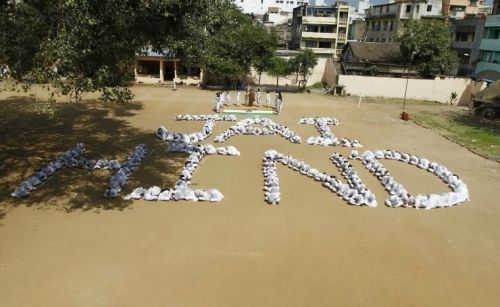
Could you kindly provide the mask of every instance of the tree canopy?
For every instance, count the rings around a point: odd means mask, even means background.
[[[272,57],[276,47],[276,39],[274,35],[269,33],[260,25],[253,20],[251,16],[242,14],[238,8],[232,4],[228,4],[225,8],[224,13],[219,18],[217,22],[212,24],[212,28],[208,32],[209,37],[206,47],[200,55],[201,65],[207,72],[228,77],[242,77],[250,72],[251,67],[255,67],[259,74],[267,68],[269,64],[269,59]]]
[[[21,82],[34,83],[49,83],[62,94],[67,94],[77,102],[83,92],[100,90],[107,98],[131,96],[123,94],[116,88],[110,91],[106,88],[124,86],[130,77],[126,69],[139,51],[147,48],[163,54],[173,54],[186,60],[195,62],[207,71],[226,76],[235,76],[248,73],[252,64],[262,68],[263,58],[268,58],[274,50],[275,39],[261,27],[254,23],[251,17],[242,14],[230,0],[104,0],[100,1],[82,0],[0,0],[0,59],[9,65],[12,77]]]
[[[290,72],[296,74],[297,80],[298,85],[300,89],[304,89],[306,87],[309,76],[311,75],[314,68],[318,62],[317,56],[312,50],[308,49],[304,49],[294,56],[289,60],[289,64]]]
[[[450,38],[449,31],[446,25],[440,22],[422,19],[420,20],[413,20],[408,22],[402,35],[398,38],[403,54],[409,63],[418,66],[419,70],[422,75],[429,75],[439,73],[446,73],[453,69],[457,62],[457,55],[449,48],[450,44]]]
[[[279,77],[285,77],[289,75],[290,73],[289,63],[287,59],[281,57],[275,56],[270,59],[270,63],[269,67],[267,71],[269,75],[276,77],[276,86],[278,86],[279,82]]]

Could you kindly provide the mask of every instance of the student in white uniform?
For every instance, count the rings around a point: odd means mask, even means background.
[[[279,91],[276,92],[275,105],[276,111],[279,115],[281,112],[283,103],[282,98],[281,92]]]
[[[231,103],[231,98],[230,91],[226,91],[226,104],[228,107]]]
[[[221,99],[220,92],[217,92],[216,95],[216,100],[215,109],[217,113],[220,113],[220,109],[222,108],[222,104]]]
[[[236,96],[236,101],[235,105],[239,106],[240,104],[241,95],[241,91],[238,89]]]
[[[221,105],[224,105],[225,103],[225,93],[226,92],[222,91],[220,93],[220,99]]]
[[[271,95],[269,91],[266,91],[266,105],[268,108],[271,104]]]

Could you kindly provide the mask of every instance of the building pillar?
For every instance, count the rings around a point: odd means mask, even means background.
[[[160,82],[163,83],[164,83],[164,62],[161,58],[159,65],[160,63]]]

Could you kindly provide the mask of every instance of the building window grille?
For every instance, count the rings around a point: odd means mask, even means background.
[[[308,48],[317,48],[317,41],[314,41],[308,40],[306,41],[305,42],[305,46]]]
[[[500,27],[489,27],[491,28],[486,28],[485,34],[484,38],[491,39],[500,39]]]
[[[319,44],[319,48],[331,48],[331,42],[320,41]]]

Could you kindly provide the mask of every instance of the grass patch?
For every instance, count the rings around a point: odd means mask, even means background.
[[[310,89],[323,89],[324,87],[323,83],[321,82],[317,82],[307,87]]]
[[[362,98],[362,102],[369,103],[380,103],[393,104],[397,104],[403,106],[404,99],[398,98],[377,97],[373,97],[369,96],[371,97],[364,97]],[[413,105],[442,105],[441,103],[433,101],[419,100],[410,99],[406,99],[406,107]]]
[[[416,123],[424,127],[438,131],[441,135],[451,140],[482,156],[495,161],[500,162],[500,122],[481,119],[473,116],[471,112],[464,111],[460,112],[456,111],[438,112],[434,112],[424,111],[413,114],[413,118]]]

